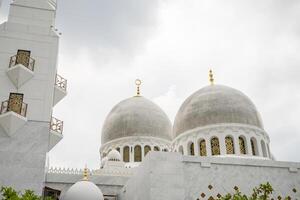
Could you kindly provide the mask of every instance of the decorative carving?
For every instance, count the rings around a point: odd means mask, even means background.
[[[63,121],[59,120],[56,118],[52,117],[50,125],[50,130],[51,130],[58,133],[62,134],[63,132]]]
[[[218,138],[214,137],[216,138],[212,138],[211,141],[211,147],[212,155],[220,155],[220,149],[219,142]]]
[[[211,196],[207,199],[209,200],[213,200],[215,199]]]
[[[217,196],[219,199],[223,196],[222,195],[218,193]]]
[[[200,156],[207,156],[206,147],[206,142],[203,138],[200,142]]]
[[[242,154],[246,154],[246,151],[245,142],[244,138],[240,137],[239,138],[240,153]]]
[[[234,145],[233,138],[229,136],[228,135],[225,139],[226,147],[226,153],[229,154],[234,154]]]
[[[205,193],[201,193],[201,197],[204,198],[206,196]]]
[[[236,186],[235,185],[233,189],[237,191],[240,189]]]
[[[208,189],[210,190],[214,187],[212,185],[208,185]]]
[[[62,90],[66,91],[67,87],[67,80],[61,76],[57,74],[56,77],[55,85],[62,89]]]

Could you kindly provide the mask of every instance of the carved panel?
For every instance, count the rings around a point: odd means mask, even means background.
[[[234,145],[233,138],[228,136],[225,138],[226,148],[226,153],[229,154],[234,154]]]
[[[30,62],[30,53],[31,53],[30,51],[22,50],[18,50],[16,60],[16,64],[21,64],[25,66],[26,67],[28,67]]]
[[[207,156],[206,147],[206,143],[204,139],[200,141],[200,156]]]
[[[8,111],[12,111],[16,113],[21,114],[22,110],[23,100],[23,96],[25,95],[18,93],[10,93],[8,105]]]
[[[240,151],[241,154],[246,154],[245,140],[241,137],[239,137],[239,141]]]
[[[220,155],[220,149],[219,142],[218,138],[212,138],[211,141],[211,147],[212,155]]]

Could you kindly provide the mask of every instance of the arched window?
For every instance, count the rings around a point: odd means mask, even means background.
[[[150,150],[151,152],[151,147],[147,145],[147,146],[144,147],[144,155],[145,157]]]
[[[194,144],[192,141],[191,144],[190,142],[188,146],[189,154],[190,155],[195,155],[194,152]]]
[[[226,149],[226,153],[229,154],[234,154],[234,145],[233,138],[229,136],[228,135],[225,139]]]
[[[182,154],[183,155],[184,154],[183,147],[184,146],[180,146],[178,150],[178,152]]]
[[[157,146],[155,146],[154,149],[154,151],[160,151],[159,147]]]
[[[263,157],[267,157],[267,151],[265,143],[262,139],[261,141],[261,145],[262,149]]]
[[[246,149],[245,142],[244,138],[240,136],[239,139],[240,154],[246,154]]]
[[[218,138],[215,137],[211,139],[211,151],[212,155],[220,155],[220,149],[219,142]]]
[[[201,141],[200,139],[199,145],[200,153],[199,151],[200,155],[201,156],[207,156],[206,147],[206,143],[204,139],[202,139]]]
[[[141,162],[142,156],[141,150],[141,146],[138,145],[134,147],[134,162]]]
[[[129,147],[127,146],[125,146],[123,150],[123,161],[125,162],[129,162]]]
[[[251,142],[252,155],[257,156],[258,154],[257,143],[255,138],[251,138],[250,142]]]

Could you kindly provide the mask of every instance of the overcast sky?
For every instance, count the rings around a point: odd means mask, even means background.
[[[156,102],[169,116],[172,122],[182,102],[195,91],[208,84],[208,71],[211,67],[214,71],[216,83],[230,86],[240,90],[250,97],[261,113],[265,128],[271,138],[271,149],[277,160],[300,161],[299,147],[300,139],[300,0],[294,0],[185,0],[75,0],[59,0],[57,17],[57,27],[63,34],[60,40],[60,49],[58,64],[58,73],[68,79],[68,96],[54,108],[54,115],[58,118],[64,120],[64,138],[49,154],[51,166],[72,167],[82,168],[85,164],[92,168],[98,168],[100,164],[99,150],[101,142],[101,130],[104,119],[116,103],[135,94],[134,79],[139,78],[144,82],[141,89],[142,95]],[[0,21],[6,20],[8,0],[4,0],[0,15]]]

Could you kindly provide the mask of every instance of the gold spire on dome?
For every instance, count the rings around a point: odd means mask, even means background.
[[[136,95],[136,96],[140,96],[140,87],[142,83],[143,82],[139,79],[136,79],[135,82],[137,88]]]
[[[213,71],[211,70],[209,70],[209,80],[211,85],[214,85],[214,78]]]
[[[88,179],[89,177],[88,178],[89,174],[89,170],[86,165],[83,172],[83,179],[82,180],[86,181],[90,180]]]

